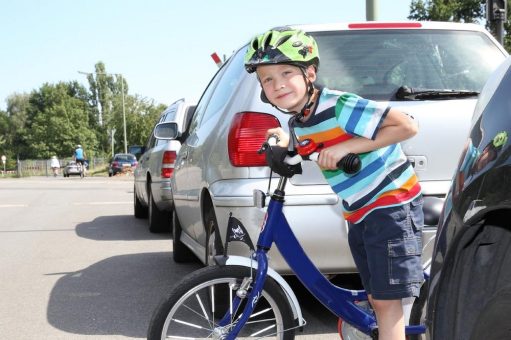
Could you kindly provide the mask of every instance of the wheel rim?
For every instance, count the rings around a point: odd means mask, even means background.
[[[172,308],[167,316],[163,328],[162,339],[220,339],[222,335],[228,328],[232,327],[232,323],[222,328],[218,326],[218,322],[225,314],[226,308],[231,308],[229,302],[236,293],[236,289],[239,288],[240,280],[235,278],[220,278],[205,282],[195,287],[182,296]],[[269,339],[282,339],[284,330],[283,319],[279,307],[273,298],[263,291],[253,314],[238,336],[245,339],[265,337],[270,336]],[[231,320],[235,320],[240,315],[235,312]],[[243,303],[239,310],[243,308]],[[278,338],[275,334],[279,334]]]

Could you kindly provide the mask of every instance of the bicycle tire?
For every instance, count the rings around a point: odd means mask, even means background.
[[[427,287],[428,283],[426,281],[421,287],[419,297],[415,299],[411,310],[409,322],[410,325],[416,325],[425,324],[426,311],[427,305],[427,297],[428,291]],[[425,340],[426,338],[425,334],[420,334],[416,335],[410,335],[408,340]]]
[[[214,325],[224,316],[230,304],[230,298],[235,294],[243,278],[251,276],[251,268],[239,266],[212,266],[202,268],[188,275],[174,287],[168,297],[162,301],[153,314],[148,329],[147,339],[151,340],[188,338],[195,339],[219,338],[220,329]],[[295,335],[293,314],[287,298],[281,287],[272,278],[267,277],[264,288],[251,317],[237,337],[245,339],[256,339],[269,336],[268,339],[293,340]],[[246,304],[242,303],[238,311],[233,313],[231,320],[235,320]]]

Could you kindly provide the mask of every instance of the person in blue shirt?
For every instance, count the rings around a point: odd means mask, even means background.
[[[85,153],[80,144],[78,144],[74,152],[74,158],[77,164],[81,164],[83,167],[85,164]]]

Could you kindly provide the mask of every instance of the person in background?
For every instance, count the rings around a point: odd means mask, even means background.
[[[58,159],[57,156],[53,155],[51,159],[50,166],[53,172],[54,177],[58,176],[60,167],[60,164]]]
[[[86,170],[85,157],[85,153],[81,145],[79,144],[78,144],[74,152],[74,159],[78,165],[79,163],[83,169],[84,174]]]

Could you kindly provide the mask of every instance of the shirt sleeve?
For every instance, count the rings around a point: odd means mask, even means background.
[[[354,94],[348,93],[343,93],[338,99],[336,103],[335,112],[338,123],[345,131],[351,134],[374,140],[378,131],[390,108],[385,102],[379,102],[368,100]]]

